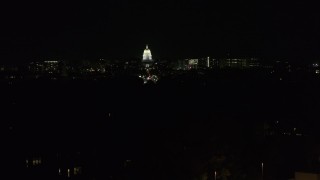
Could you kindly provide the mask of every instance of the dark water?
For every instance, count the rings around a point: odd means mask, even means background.
[[[262,78],[254,74],[246,75],[245,78],[237,75],[229,77],[220,74],[206,75],[187,75],[160,79],[158,84],[144,84],[138,79],[130,77],[115,78],[96,81],[92,80],[28,80],[9,83],[5,81],[1,82],[1,132],[3,165],[5,169],[3,176],[39,179],[68,179],[68,169],[70,169],[70,178],[77,179],[200,179],[207,175],[209,179],[213,179],[213,171],[218,171],[218,178],[239,179],[256,179],[261,177],[261,162],[264,162],[264,179],[286,179],[293,176],[294,171],[305,170],[314,171],[319,169],[318,137],[320,88],[318,80],[306,81],[295,81],[288,79],[280,81],[276,78]],[[35,166],[25,161],[32,161],[41,158],[41,164]],[[74,175],[74,167],[81,167],[81,175]]]

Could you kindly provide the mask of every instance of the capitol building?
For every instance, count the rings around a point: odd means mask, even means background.
[[[150,68],[152,66],[153,62],[151,51],[148,46],[147,44],[146,47],[146,48],[143,53],[142,61],[143,65],[147,68]]]

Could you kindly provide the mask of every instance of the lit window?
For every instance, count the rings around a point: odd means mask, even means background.
[[[81,173],[82,168],[80,167],[74,167],[73,171],[74,175],[80,175]]]

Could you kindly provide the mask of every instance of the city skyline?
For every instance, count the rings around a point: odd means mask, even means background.
[[[26,3],[18,7],[13,4],[6,3],[2,12],[2,21],[0,53],[1,61],[22,62],[32,58],[43,57],[52,57],[75,58],[81,57],[90,58],[98,57],[125,58],[140,57],[140,49],[146,44],[152,44],[154,57],[165,58],[180,58],[210,56],[224,56],[229,53],[235,56],[259,57],[270,60],[278,58],[296,61],[312,61],[318,59],[320,55],[318,51],[320,15],[313,4],[305,2],[291,2],[290,4],[278,2],[269,2],[265,4],[250,2],[237,2],[209,3],[209,1],[160,1],[150,2],[146,1],[132,2],[124,0],[122,1],[109,1],[101,4],[87,3],[44,4]]]
[[[238,54],[230,52],[221,55],[203,54],[196,56],[189,56],[185,55],[178,57],[162,57],[157,54],[155,59],[152,58],[151,52],[149,48],[149,44],[145,44],[145,49],[140,47],[140,51],[144,51],[141,59],[141,54],[136,56],[126,57],[120,56],[116,57],[108,56],[110,57],[102,56],[94,55],[94,54],[83,56],[79,55],[75,56],[39,56],[21,57],[20,61],[9,59],[2,58],[3,61],[0,61],[0,64],[5,65],[25,65],[34,62],[54,61],[67,62],[79,63],[88,62],[94,62],[100,60],[106,60],[114,62],[124,63],[129,62],[138,62],[142,60],[146,62],[146,59],[151,58],[151,61],[165,62],[170,63],[174,63],[182,60],[197,59],[208,59],[206,58],[224,60],[231,59],[259,59],[263,64],[267,65],[271,65],[278,62],[289,63],[293,65],[302,66],[310,66],[313,64],[319,64],[319,58],[311,58],[307,60],[303,58],[303,61],[297,61],[295,58],[281,57],[282,56],[270,58],[266,57],[249,55]],[[139,54],[137,51],[135,54]],[[147,58],[144,60],[142,59]]]
[[[0,9],[0,103],[2,143],[1,149],[3,170],[2,179],[103,180],[297,180],[319,180],[320,174],[319,112],[320,106],[320,12],[317,4],[305,1],[254,1],[166,0],[140,1],[120,0],[108,0],[100,2],[86,1],[69,2],[45,1],[2,2]]]

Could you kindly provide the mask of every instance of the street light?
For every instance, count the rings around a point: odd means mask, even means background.
[[[261,165],[262,179],[263,180],[264,178],[264,163],[262,161]]]
[[[214,180],[216,180],[217,175],[217,171],[215,171],[214,174]]]

